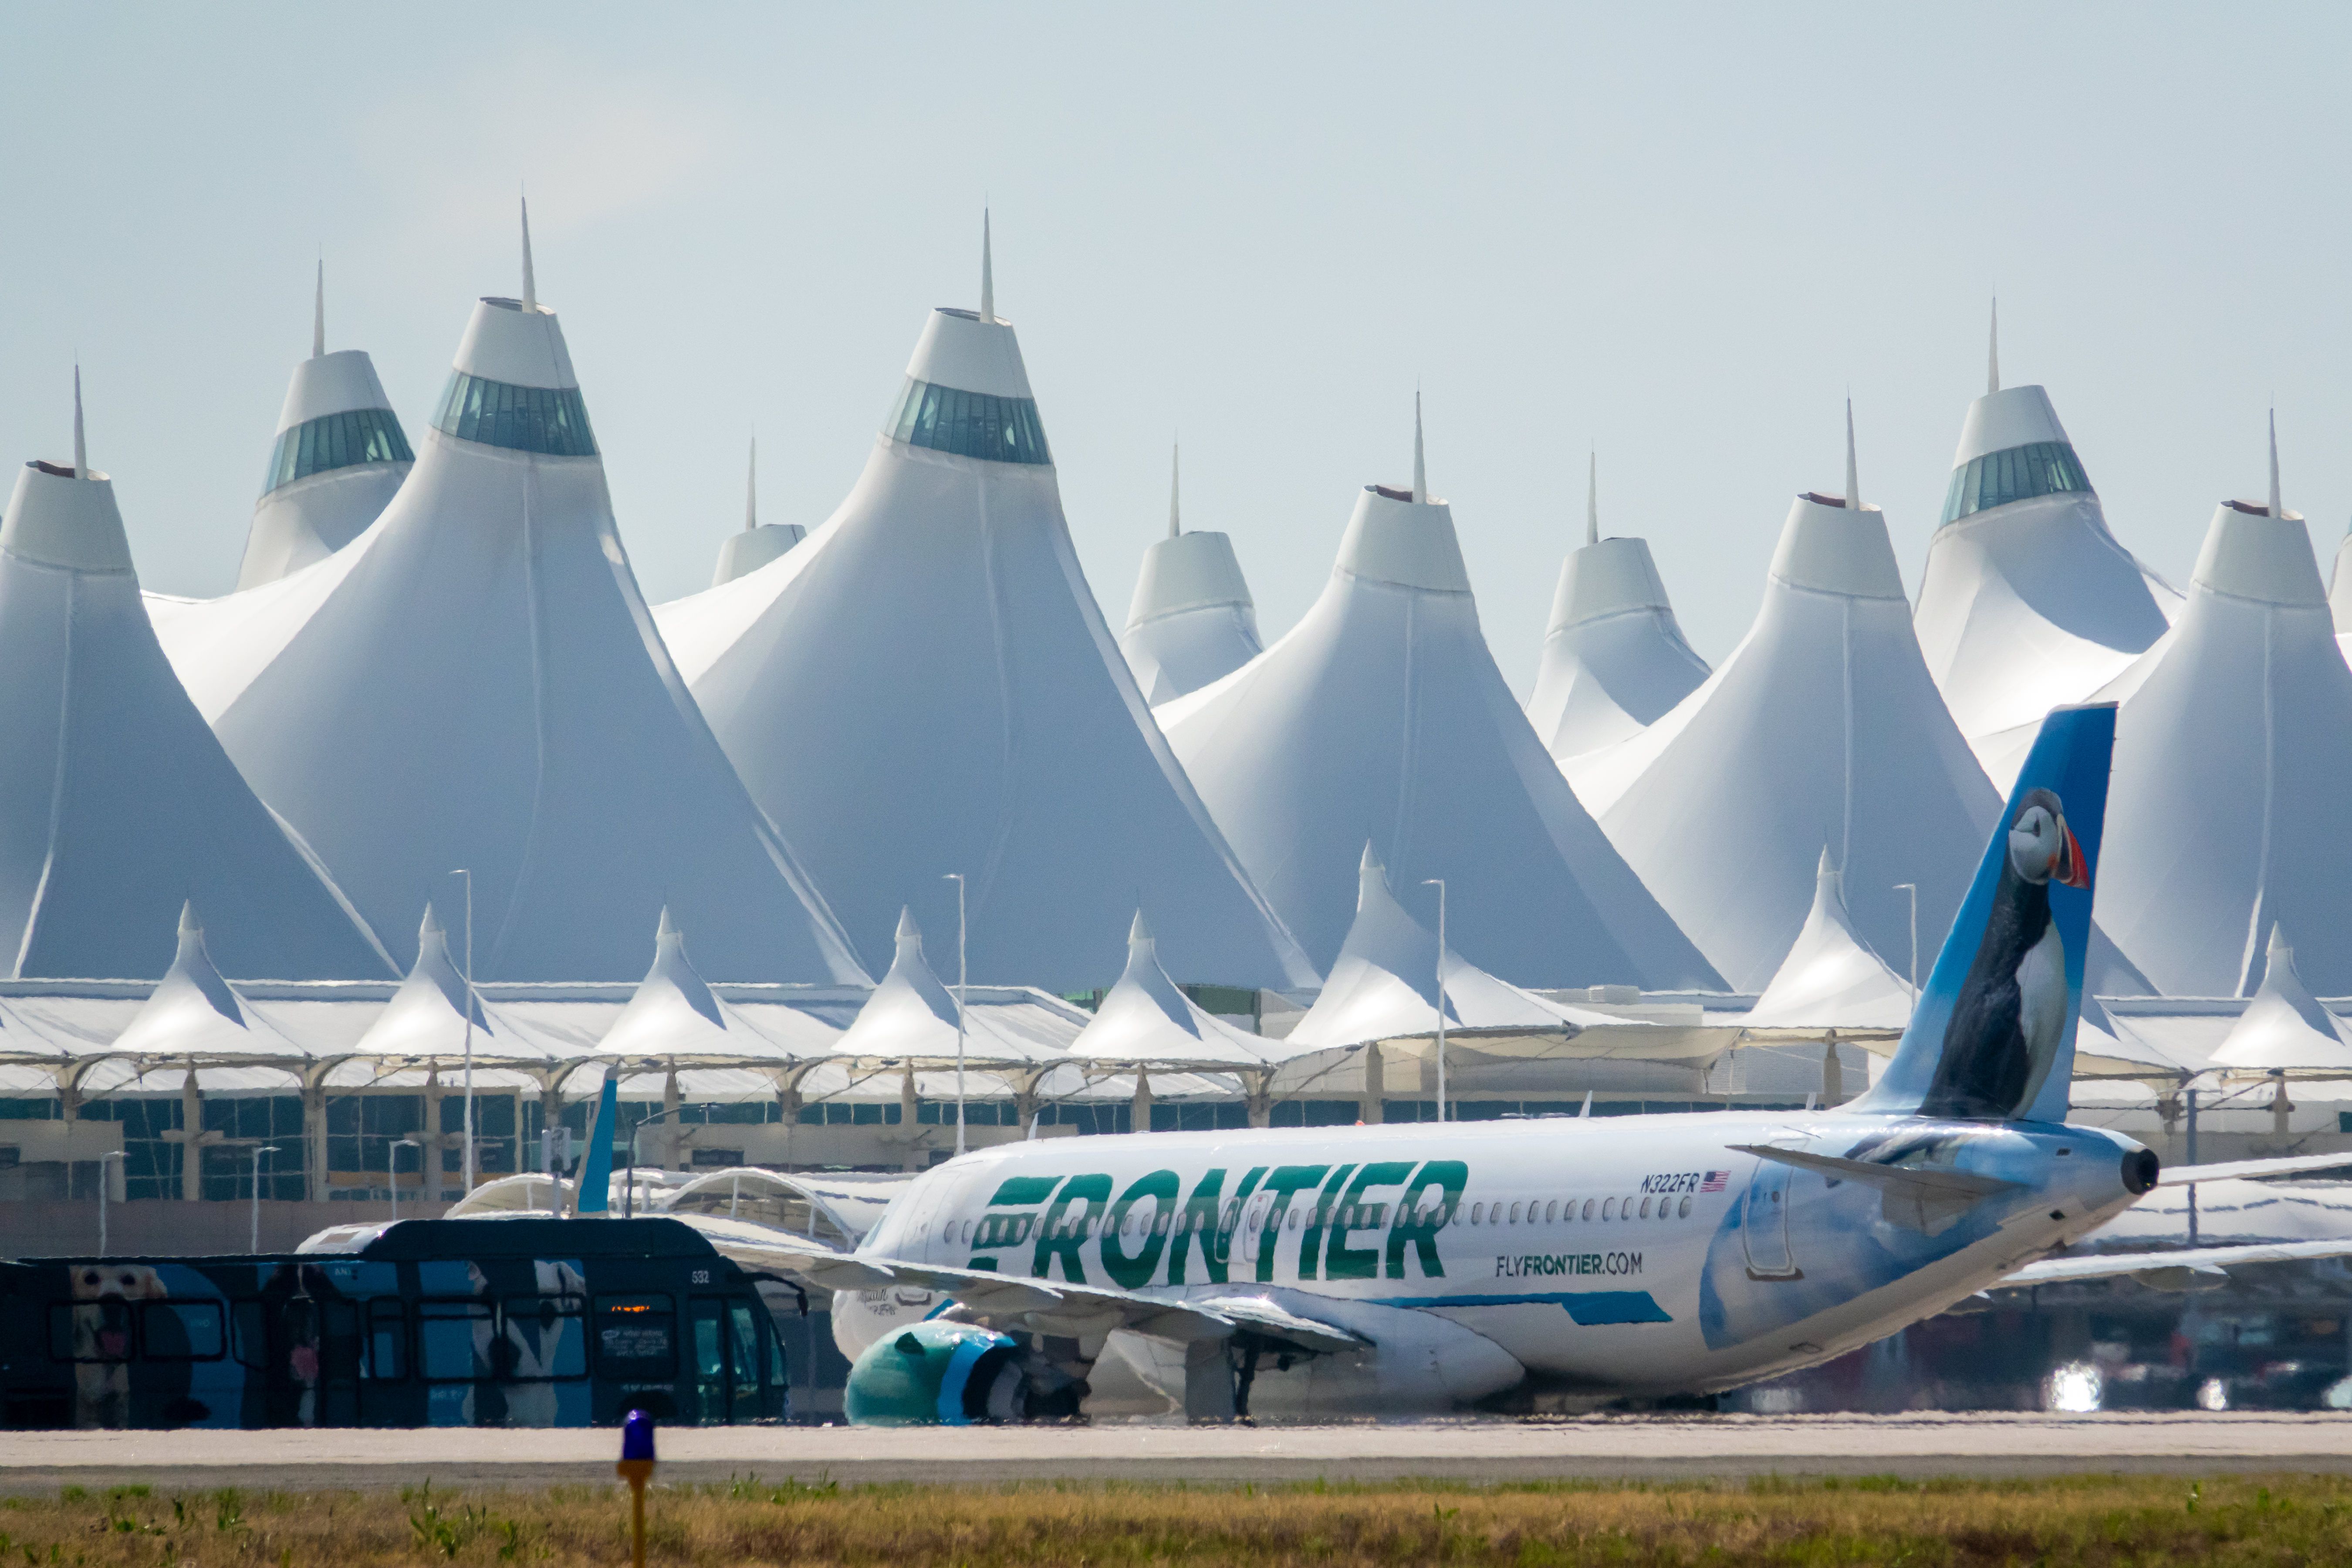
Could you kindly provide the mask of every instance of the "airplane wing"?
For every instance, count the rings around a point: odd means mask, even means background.
[[[2352,1151],[2334,1153],[2231,1162],[2167,1168],[2159,1173],[2158,1186],[2173,1186],[2228,1179],[2252,1179],[2307,1173],[2352,1166]]]
[[[1254,1332],[1317,1354],[1360,1348],[1370,1342],[1349,1330],[1301,1316],[1262,1296],[1235,1294],[1201,1301],[1159,1298],[1108,1287],[1022,1279],[982,1270],[909,1263],[862,1255],[835,1255],[829,1258],[795,1260],[796,1271],[822,1289],[858,1290],[901,1283],[949,1295],[973,1318],[997,1327],[1055,1335],[1083,1335],[1122,1330],[1178,1342]]]
[[[2003,1279],[1997,1289],[2127,1275],[2159,1289],[2189,1290],[2213,1288],[2226,1280],[2226,1268],[2234,1266],[2352,1257],[2352,1237],[2312,1241],[2238,1245],[2050,1259],[2024,1267]]]

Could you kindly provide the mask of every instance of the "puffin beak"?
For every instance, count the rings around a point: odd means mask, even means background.
[[[2090,879],[2083,850],[2076,837],[2062,818],[2060,824],[2063,844],[2053,870],[2053,879],[2071,888],[2084,889],[2090,887]]]

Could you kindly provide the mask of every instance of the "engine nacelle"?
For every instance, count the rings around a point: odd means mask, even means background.
[[[940,1293],[908,1285],[887,1285],[876,1289],[835,1291],[832,1299],[831,1320],[834,1341],[845,1358],[855,1363],[869,1347],[887,1335],[925,1321],[940,1310],[946,1300]]]
[[[918,1323],[872,1342],[854,1361],[845,1392],[845,1414],[852,1423],[863,1425],[967,1424],[1021,1420],[1028,1413],[1023,1348],[1012,1338],[980,1326],[946,1321]]]

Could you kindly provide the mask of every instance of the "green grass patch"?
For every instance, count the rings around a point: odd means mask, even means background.
[[[2082,1477],[2009,1481],[1769,1478],[1717,1483],[1307,1483],[1234,1486],[1057,1482],[1000,1487],[851,1486],[821,1474],[652,1489],[648,1500],[649,1562],[668,1568],[775,1564],[1053,1568],[1061,1564],[1333,1565],[1433,1563],[1547,1568],[1590,1564],[1888,1564],[1950,1568],[2050,1563],[2130,1565],[2352,1563],[2352,1480],[2332,1477]],[[169,1492],[131,1485],[12,1500],[0,1538],[1,1568],[250,1568],[617,1564],[627,1561],[628,1495],[621,1486],[479,1490],[432,1484],[390,1493]]]

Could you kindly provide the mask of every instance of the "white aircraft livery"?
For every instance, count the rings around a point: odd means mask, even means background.
[[[2046,720],[1894,1059],[1868,1094],[1833,1110],[1128,1135],[1012,1143],[957,1158],[913,1180],[856,1251],[803,1270],[836,1294],[836,1333],[856,1354],[845,1401],[852,1421],[963,1423],[1075,1414],[1097,1358],[1116,1352],[1195,1419],[1444,1412],[1534,1389],[1595,1399],[1706,1394],[1814,1363],[1891,1333],[1992,1285],[2030,1281],[2037,1259],[2095,1229],[2159,1183],[2158,1157],[2124,1135],[2065,1121],[2115,723],[2113,705],[2056,710]],[[2153,1274],[2182,1258],[2152,1254],[2048,1265],[2054,1272]]]

